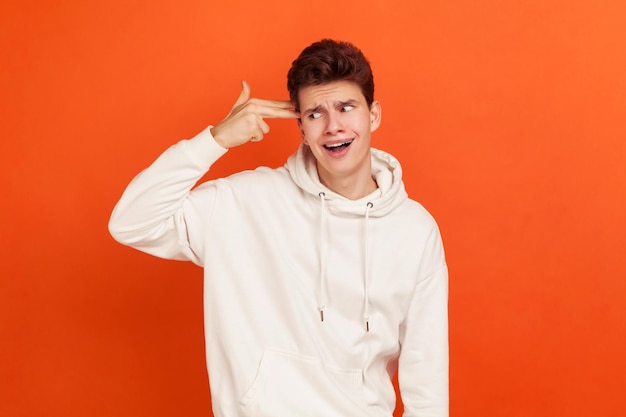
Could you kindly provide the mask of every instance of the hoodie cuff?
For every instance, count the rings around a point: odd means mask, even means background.
[[[208,168],[228,151],[228,149],[222,147],[216,142],[211,133],[211,128],[214,126],[209,126],[197,135],[185,142],[185,149],[188,156],[197,166],[204,168]]]

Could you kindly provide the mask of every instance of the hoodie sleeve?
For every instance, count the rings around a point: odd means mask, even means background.
[[[406,318],[401,327],[400,339],[401,349],[399,360],[399,385],[404,408],[404,417],[448,417],[449,413],[448,304],[448,271],[445,263],[442,245],[438,230],[431,235],[429,243],[422,259],[433,267],[416,285]]]
[[[228,151],[215,142],[210,132],[210,126],[192,139],[181,141],[169,148],[147,168],[137,175],[127,187],[114,209],[109,222],[109,230],[114,239],[121,243],[152,255],[168,259],[183,260],[190,260],[201,266],[202,240],[200,236],[215,197],[215,187],[204,187],[200,190],[191,192],[192,188],[209,169],[211,165]]]

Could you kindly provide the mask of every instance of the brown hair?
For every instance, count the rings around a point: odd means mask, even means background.
[[[316,85],[320,85],[342,80],[356,83],[360,88],[369,107],[374,101],[374,83],[371,67],[361,50],[350,43],[328,39],[324,39],[310,45],[302,51],[296,60],[294,60],[287,76],[287,86],[291,100],[297,110],[299,110],[299,99],[298,95],[301,88]]]

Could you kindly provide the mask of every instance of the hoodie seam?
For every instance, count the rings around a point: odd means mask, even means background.
[[[444,261],[444,263],[440,265],[435,268],[430,272],[416,282],[415,288],[419,286],[424,282],[429,280],[430,279],[440,271],[448,266],[447,265]]]

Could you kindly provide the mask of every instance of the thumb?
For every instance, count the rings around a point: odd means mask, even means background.
[[[233,107],[237,107],[245,103],[250,97],[250,88],[248,84],[245,80],[242,80],[242,90],[238,98]]]

